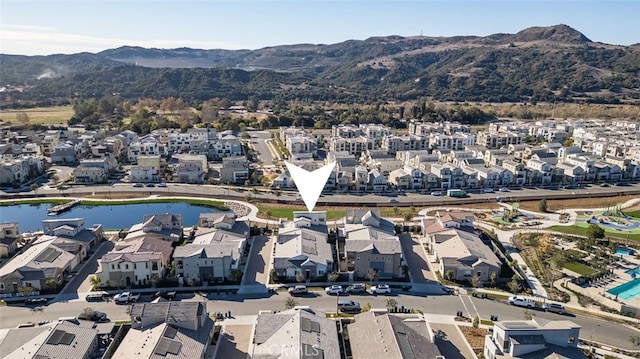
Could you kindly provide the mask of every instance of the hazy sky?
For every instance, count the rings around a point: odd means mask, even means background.
[[[350,39],[365,39],[372,36],[398,35],[410,36],[423,34],[427,36],[486,35],[497,33],[513,33],[531,26],[546,26],[564,23],[580,31],[593,41],[625,45],[640,42],[640,0],[590,0],[523,1],[519,0],[498,1],[418,0],[411,1],[389,0],[327,0],[323,1],[295,0],[276,1],[266,0],[239,0],[233,1],[211,0],[187,1],[113,0],[109,1],[83,0],[68,1],[50,0],[0,0],[0,53],[33,55],[59,53],[94,52],[126,45],[162,48],[189,47],[197,48],[252,49],[277,45],[303,43],[335,43]]]

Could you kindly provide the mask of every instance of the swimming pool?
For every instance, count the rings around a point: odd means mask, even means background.
[[[625,271],[626,274],[628,274],[634,278],[636,277],[640,278],[640,267],[638,267]]]
[[[608,290],[607,289],[607,293],[614,295],[620,299],[625,300],[632,299],[640,295],[640,278],[638,278]]]
[[[632,249],[627,248],[623,247],[617,247],[616,250],[616,254],[619,255],[634,255],[635,253],[636,252]]]

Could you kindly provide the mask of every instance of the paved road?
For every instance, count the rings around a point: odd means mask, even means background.
[[[460,309],[465,313],[477,313],[482,318],[488,318],[493,314],[499,315],[499,320],[524,320],[524,310],[498,301],[463,296],[433,295],[427,297],[403,292],[395,292],[391,295],[400,305],[420,309],[426,313],[453,315]],[[0,307],[0,327],[15,327],[19,324],[31,321],[54,320],[60,317],[78,315],[86,306],[105,312],[111,320],[124,320],[129,319],[126,313],[126,306],[117,305],[112,302],[88,303],[82,299],[65,302],[56,302],[44,307],[43,311],[33,311],[21,305]],[[639,331],[612,321],[582,315],[570,316],[561,316],[556,314],[534,311],[536,316],[554,320],[565,319],[571,320],[582,326],[581,338],[590,340],[592,335],[593,340],[614,347],[634,349],[628,339],[631,335],[640,335]],[[268,295],[213,295],[207,302],[208,312],[225,312],[230,310],[234,315],[256,315],[259,310],[284,310],[285,299],[289,296],[285,291]],[[337,299],[346,297],[327,296],[323,291],[314,291],[306,296],[297,298],[299,305],[308,305],[318,310],[330,312],[335,310]],[[358,295],[347,297],[363,304],[370,303],[373,308],[384,308],[387,296]],[[178,298],[188,301],[202,301],[207,299],[197,294],[180,294]],[[151,296],[142,296],[141,301],[149,301]]]

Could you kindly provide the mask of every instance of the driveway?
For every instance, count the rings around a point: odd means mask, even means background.
[[[220,334],[216,356],[216,358],[233,359],[245,359],[248,355],[253,325],[224,325],[224,331]]]
[[[476,357],[474,353],[470,351],[469,347],[466,340],[455,325],[449,324],[443,324],[439,323],[435,324],[431,323],[431,327],[435,334],[435,342],[443,356],[448,359],[457,359],[472,358]]]
[[[436,279],[435,275],[429,268],[426,256],[421,244],[417,238],[413,238],[410,234],[398,234],[402,248],[403,254],[408,265],[412,283],[419,284],[426,284],[433,283]]]
[[[58,297],[61,299],[66,300],[77,299],[80,293],[90,292],[92,288],[90,281],[90,277],[96,272],[98,265],[97,260],[114,248],[114,243],[110,241],[104,241],[96,246],[94,254],[86,261],[81,265],[82,267],[60,293]]]
[[[268,285],[270,264],[272,256],[273,246],[273,237],[261,236],[254,236],[252,243],[249,257],[243,278],[242,285]]]

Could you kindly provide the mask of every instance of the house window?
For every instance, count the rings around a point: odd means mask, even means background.
[[[125,269],[128,270],[129,268],[128,264],[125,264]]]
[[[113,270],[115,270],[115,266],[113,263],[111,266],[112,271]]]
[[[28,282],[26,282],[24,283],[25,287],[32,287],[32,284]]]
[[[156,262],[152,262],[152,270],[158,270],[158,263]]]
[[[148,269],[148,262],[146,262],[145,265],[145,269]]]
[[[356,259],[358,262],[360,260],[360,256],[357,256]]]
[[[323,275],[325,273],[324,270],[319,270],[318,273],[319,275]]]
[[[138,264],[134,263],[134,270],[137,269],[137,265]]]
[[[575,337],[571,336],[568,339],[568,344],[574,344],[575,342]]]
[[[120,263],[118,263],[117,266],[118,269],[122,268],[120,267]]]
[[[468,270],[464,271],[464,277],[472,277],[472,271]]]
[[[0,290],[4,290],[5,288],[4,283],[0,283]]]

